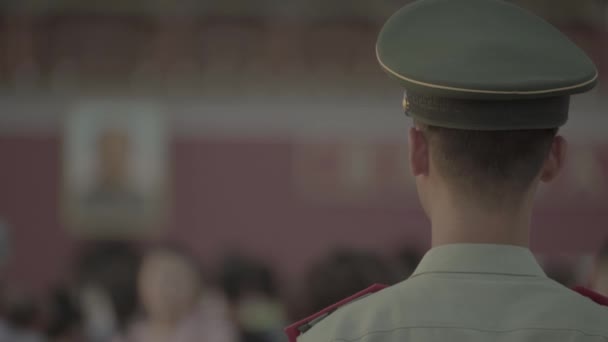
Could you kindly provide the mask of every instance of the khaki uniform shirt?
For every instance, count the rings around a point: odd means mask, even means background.
[[[374,294],[343,306],[316,324],[298,338],[298,342],[381,342],[414,341],[427,342],[524,341],[547,342],[561,341],[608,342],[608,308],[601,306],[548,278],[528,249],[504,245],[456,244],[433,248],[427,253],[410,279]]]

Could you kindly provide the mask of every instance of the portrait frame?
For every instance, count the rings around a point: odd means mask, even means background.
[[[167,222],[170,205],[170,147],[168,123],[162,106],[156,102],[140,100],[88,99],[71,105],[65,117],[62,147],[62,209],[64,224],[72,234],[86,238],[133,238],[152,237],[159,234]]]

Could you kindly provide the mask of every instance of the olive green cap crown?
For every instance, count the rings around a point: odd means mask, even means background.
[[[548,128],[561,126],[567,120],[569,96],[590,90],[596,85],[598,76],[596,67],[587,55],[556,28],[537,16],[512,4],[499,0],[420,0],[401,9],[388,20],[380,32],[376,47],[377,58],[382,68],[406,89],[405,108],[409,115],[429,124],[453,128],[491,130]]]

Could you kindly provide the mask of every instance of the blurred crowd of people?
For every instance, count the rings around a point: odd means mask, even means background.
[[[311,266],[296,294],[289,297],[281,287],[271,266],[249,257],[234,255],[226,258],[215,272],[204,272],[198,259],[183,248],[172,244],[147,248],[143,251],[125,242],[103,242],[86,247],[74,267],[71,283],[58,287],[45,298],[38,300],[23,289],[10,287],[10,280],[0,289],[0,342],[192,342],[196,341],[231,342],[277,342],[286,341],[281,329],[294,317],[303,317],[318,311],[375,283],[394,284],[407,278],[413,273],[422,255],[413,249],[407,248],[389,258],[368,251],[352,249],[336,249]],[[589,281],[593,289],[608,295],[608,242],[596,259]],[[567,286],[572,286],[576,280],[566,267],[547,266],[547,274]]]

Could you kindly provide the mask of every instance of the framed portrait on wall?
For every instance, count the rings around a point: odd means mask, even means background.
[[[119,238],[154,236],[165,225],[169,208],[169,139],[167,123],[161,106],[151,103],[134,101],[88,100],[74,104],[66,117],[63,145],[63,210],[66,226],[74,233],[82,237]]]

